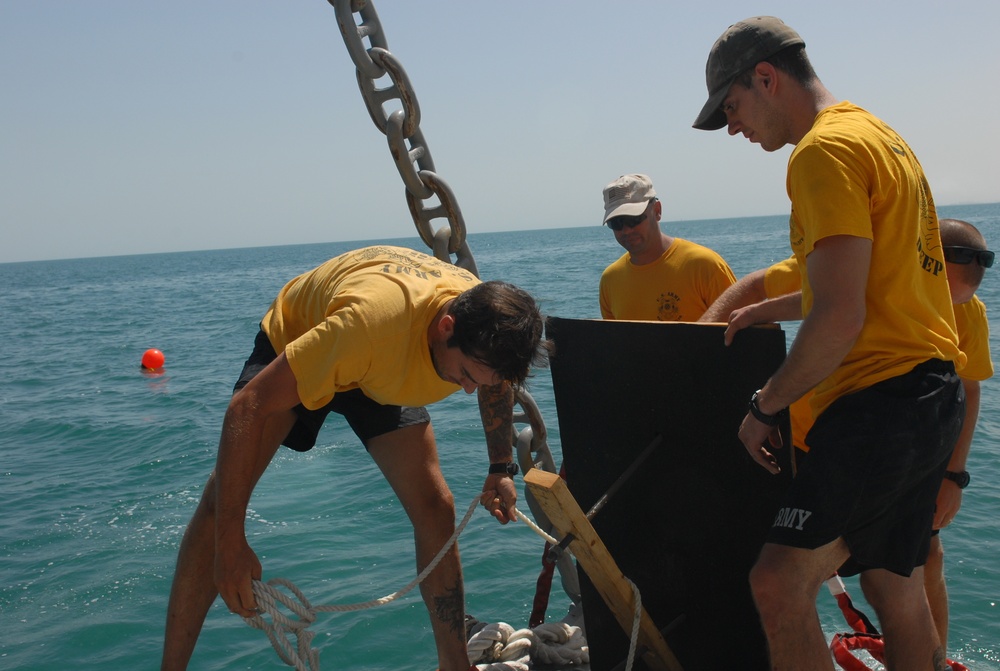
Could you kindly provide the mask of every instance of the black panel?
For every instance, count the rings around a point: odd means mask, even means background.
[[[751,396],[779,366],[785,356],[785,337],[781,329],[760,327],[742,331],[729,348],[723,342],[724,327],[700,324],[548,319],[547,332],[555,347],[551,367],[567,484],[582,509],[586,512],[658,434],[664,441],[591,521],[622,570],[640,589],[643,604],[660,629],[682,618],[666,639],[686,671],[768,668],[766,647],[746,578],[777,510],[780,495],[790,478],[789,447],[778,452],[783,473],[774,477],[751,460],[736,435]],[[592,670],[603,671],[614,667],[627,656],[628,638],[581,569],[581,587]],[[782,427],[785,445],[790,446],[787,419]],[[635,668],[646,668],[638,659]]]

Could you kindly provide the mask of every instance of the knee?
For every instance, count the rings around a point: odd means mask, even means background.
[[[455,510],[454,496],[447,487],[429,489],[417,500],[414,508],[408,511],[414,525],[429,524],[438,528],[446,527],[450,529],[454,528],[456,515]]]
[[[783,580],[781,573],[774,565],[758,561],[751,570],[749,579],[752,595],[762,618],[766,618],[773,611],[779,611],[783,609],[782,602],[788,596],[787,582]]]
[[[454,496],[449,489],[445,489],[437,493],[431,505],[434,509],[434,515],[447,522],[450,526],[454,526],[456,517],[455,510],[455,501]]]

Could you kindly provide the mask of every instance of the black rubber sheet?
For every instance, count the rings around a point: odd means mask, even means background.
[[[774,477],[752,461],[736,436],[752,393],[762,385],[785,358],[785,332],[773,327],[753,327],[738,334],[732,346],[724,346],[722,326],[704,324],[548,319],[547,336],[555,346],[551,366],[566,482],[583,511],[588,511],[658,434],[664,440],[591,521],[623,573],[639,587],[643,604],[660,630],[676,623],[664,637],[686,670],[768,669],[766,646],[749,590],[748,574],[777,510],[779,499],[791,476],[787,419],[782,426],[786,448],[778,453],[783,473]],[[627,657],[628,639],[583,571],[579,571],[587,635],[593,671],[612,669]],[[647,668],[638,658],[634,668]]]

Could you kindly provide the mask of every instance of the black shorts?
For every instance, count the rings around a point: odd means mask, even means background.
[[[407,426],[427,423],[431,420],[425,408],[379,404],[365,395],[360,388],[336,393],[330,403],[318,410],[309,410],[300,404],[292,408],[298,419],[281,444],[297,451],[306,452],[314,446],[320,429],[329,413],[334,412],[343,415],[355,433],[367,448],[370,439]],[[234,393],[243,387],[272,361],[278,357],[266,334],[261,328],[256,337],[253,351],[246,362],[234,389]]]
[[[838,572],[846,576],[877,567],[905,576],[926,561],[937,493],[964,419],[964,391],[951,363],[932,359],[899,376],[837,399],[818,417],[805,442],[811,447],[790,487],[767,538],[768,542],[806,549],[818,548],[842,536],[850,549],[851,558]]]

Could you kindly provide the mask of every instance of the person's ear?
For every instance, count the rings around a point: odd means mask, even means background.
[[[760,62],[755,67],[755,77],[760,83],[764,90],[773,93],[775,85],[777,81],[777,72],[772,64],[765,62]]]
[[[455,318],[452,314],[445,314],[439,321],[437,326],[438,332],[442,339],[445,342],[451,338],[454,332]]]

